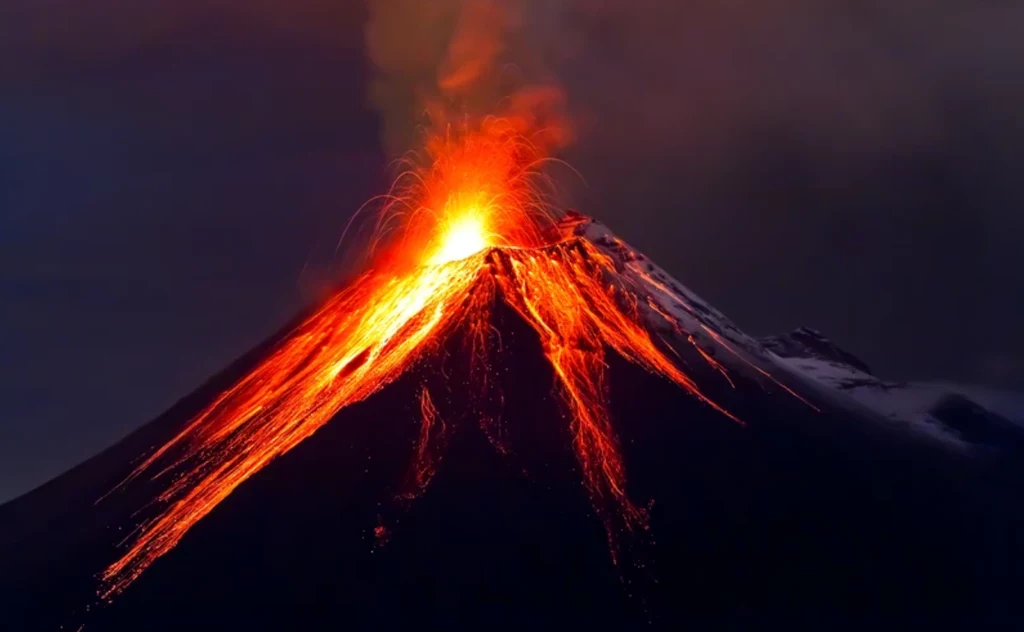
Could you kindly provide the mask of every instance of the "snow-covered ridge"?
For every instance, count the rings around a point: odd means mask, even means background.
[[[571,212],[565,222],[573,226],[575,234],[586,239],[623,266],[623,271],[634,283],[645,288],[660,307],[669,313],[681,323],[686,331],[698,338],[706,337],[702,325],[708,327],[731,343],[756,356],[765,354],[761,344],[738,328],[731,320],[674,278],[648,258],[617,237],[609,228],[597,221]]]
[[[781,367],[843,394],[861,405],[873,410],[894,423],[902,424],[962,449],[978,448],[1015,449],[1024,448],[1024,395],[1002,392],[973,386],[930,382],[895,382],[874,376],[868,366],[814,330],[802,328],[789,334],[764,338],[761,342],[774,361]]]
[[[601,223],[571,212],[562,224],[577,236],[587,240],[612,259],[630,281],[647,293],[654,319],[667,315],[697,344],[725,362],[736,360],[802,381],[813,390],[826,393],[859,409],[869,409],[890,422],[940,441],[947,446],[962,450],[982,448],[1024,450],[1024,394],[1007,393],[975,386],[926,382],[895,382],[876,376],[865,362],[835,344],[818,331],[804,327],[787,334],[757,339],[746,334],[724,315],[672,277],[652,261],[632,248]],[[714,354],[713,348],[726,346],[728,353]]]

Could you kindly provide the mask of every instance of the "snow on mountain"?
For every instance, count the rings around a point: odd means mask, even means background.
[[[865,363],[836,345],[815,330],[804,327],[785,335],[763,338],[760,342],[777,365],[844,395],[896,423],[901,423],[960,449],[1024,447],[1024,395],[1002,392],[980,387],[934,382],[893,382],[876,377]]]
[[[684,331],[693,336],[695,340],[711,344],[713,340],[705,328],[709,328],[755,357],[764,355],[764,350],[758,341],[741,330],[727,317],[675,279],[652,261],[619,238],[604,224],[579,214],[570,213],[564,222],[576,223],[574,231],[576,235],[593,243],[616,262],[624,276],[631,282],[645,290],[653,304],[637,307],[656,311],[654,317],[664,312],[679,322]]]
[[[620,239],[601,223],[579,215],[571,214],[565,221],[575,223],[574,234],[589,241],[614,260],[624,278],[647,293],[648,305],[638,305],[653,326],[663,326],[668,319],[696,345],[736,371],[751,367],[759,371],[783,369],[786,374],[808,383],[832,398],[859,408],[866,408],[893,423],[904,425],[908,430],[928,436],[952,448],[965,451],[981,449],[1024,449],[1024,394],[1007,393],[981,387],[937,382],[896,382],[877,377],[865,362],[835,344],[817,331],[804,326],[788,334],[756,339],[743,332],[724,315]],[[726,353],[715,353],[724,346]]]

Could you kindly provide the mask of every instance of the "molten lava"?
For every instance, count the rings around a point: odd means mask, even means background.
[[[702,393],[664,342],[653,339],[640,311],[653,301],[651,281],[634,269],[617,269],[615,261],[591,242],[574,234],[571,222],[556,222],[544,201],[543,154],[510,123],[493,119],[473,132],[440,138],[430,145],[426,166],[409,168],[392,191],[378,225],[381,245],[376,268],[355,279],[291,332],[254,369],[209,404],[176,435],[139,465],[125,483],[148,472],[167,485],[157,499],[159,512],[128,536],[122,556],[104,571],[100,596],[107,599],[122,591],[250,476],[313,434],[342,409],[379,391],[424,357],[433,353],[460,326],[471,336],[474,360],[486,365],[489,312],[496,301],[503,300],[537,332],[572,424],[573,443],[592,502],[605,522],[613,554],[617,545],[613,520],[629,530],[646,525],[646,513],[629,499],[622,457],[607,407],[605,349],[668,379],[729,418],[733,416]],[[421,393],[421,433],[406,487],[410,498],[424,490],[436,470],[447,429],[426,389]],[[701,350],[711,367],[725,374],[725,368]]]
[[[454,223],[448,229],[441,246],[437,253],[427,261],[432,265],[438,265],[467,258],[488,247],[488,237],[484,229],[482,219],[471,209],[470,214]]]

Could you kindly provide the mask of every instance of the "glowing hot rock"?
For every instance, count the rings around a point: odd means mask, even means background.
[[[470,209],[466,214],[448,225],[445,229],[441,239],[442,245],[438,252],[430,258],[429,264],[438,265],[467,258],[493,245],[488,239],[484,218],[477,209]]]

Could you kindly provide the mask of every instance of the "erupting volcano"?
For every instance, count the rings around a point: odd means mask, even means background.
[[[478,130],[450,134],[430,145],[428,166],[405,172],[388,198],[377,233],[396,232],[377,257],[379,266],[357,278],[292,331],[253,370],[219,396],[170,440],[146,458],[125,482],[146,474],[168,483],[156,499],[162,510],[128,535],[126,552],[103,573],[105,599],[123,590],[246,479],[314,433],[342,409],[373,394],[440,349],[455,329],[471,332],[466,341],[476,367],[474,383],[483,402],[488,383],[497,381],[489,356],[501,333],[492,330],[491,310],[498,300],[513,309],[536,333],[556,377],[586,488],[606,527],[613,556],[617,548],[618,530],[646,529],[646,512],[632,501],[626,489],[625,470],[606,402],[605,347],[665,378],[735,423],[741,420],[706,395],[680,365],[671,344],[650,334],[643,311],[651,310],[698,349],[706,362],[729,380],[728,373],[670,312],[685,300],[651,275],[620,241],[609,242],[629,256],[615,259],[587,237],[589,222],[578,214],[560,217],[545,205],[540,151],[507,120],[490,119]],[[422,390],[423,428],[413,467],[421,492],[436,465],[427,462],[436,411],[428,390]]]
[[[515,2],[391,0],[369,2],[368,55],[379,74],[369,92],[380,111],[386,143],[410,147],[406,129],[429,117],[420,153],[409,153],[391,190],[367,204],[350,223],[368,235],[364,267],[295,320],[167,411],[111,448],[42,487],[0,507],[0,628],[16,630],[373,629],[626,628],[647,624],[709,628],[833,628],[837,622],[912,620],[916,625],[1018,620],[1018,587],[1024,583],[1024,510],[1019,498],[1024,432],[960,397],[912,418],[884,414],[875,391],[893,391],[864,364],[811,330],[756,340],[604,226],[561,203],[552,171],[565,165],[555,157],[571,136],[561,93],[539,63],[517,65],[514,53],[538,49],[523,32],[525,8]]]
[[[986,420],[948,417],[941,435],[929,424],[889,425],[820,381],[795,355],[806,347],[829,362],[848,362],[857,384],[869,384],[866,366],[814,336],[758,342],[595,220],[551,207],[544,149],[516,119],[489,118],[476,125],[451,126],[409,164],[383,202],[374,228],[369,268],[154,422],[67,474],[0,509],[0,594],[19,629],[155,630],[320,628],[346,622],[354,626],[507,627],[519,629],[540,621],[570,625],[704,624],[827,621],[854,611],[882,617],[898,611],[917,620],[971,619],[979,611],[1005,617],[1022,559],[1014,525],[1024,525],[1013,499],[1020,474],[1011,440],[1020,431],[1000,425],[1000,446],[984,445]]]
[[[948,527],[935,541],[981,537],[993,543],[991,567],[1004,570],[1013,546],[989,530],[1000,521],[957,522],[945,510],[974,503],[971,480],[1001,480],[977,498],[1012,492],[1015,473],[984,462],[963,462],[953,489],[944,485],[947,452],[880,426],[755,340],[597,222],[557,206],[551,154],[562,132],[512,108],[507,115],[448,122],[404,166],[390,192],[380,197],[365,269],[207,389],[98,458],[94,473],[68,475],[0,510],[8,578],[26,578],[0,591],[13,596],[31,624],[87,624],[115,630],[237,627],[278,629],[324,625],[340,607],[360,625],[380,627],[382,611],[397,613],[389,623],[490,626],[497,615],[517,630],[536,621],[597,625],[705,621],[719,611],[763,624],[772,610],[798,594],[796,617],[805,616],[809,599],[838,613],[856,602],[887,613],[928,567],[929,588],[956,603],[957,579],[971,571],[939,557],[929,535],[910,546],[898,531],[886,539],[864,525],[879,514]],[[829,345],[805,334],[795,343],[772,341],[781,354]],[[427,615],[443,599],[432,591],[448,589],[456,603]],[[992,606],[1008,603],[998,583],[988,589]],[[153,620],[153,603],[165,603],[159,623]],[[19,517],[40,513],[44,527]],[[921,505],[906,515],[906,495]],[[844,580],[824,590],[820,577]],[[510,486],[509,478],[527,480],[530,488]]]

